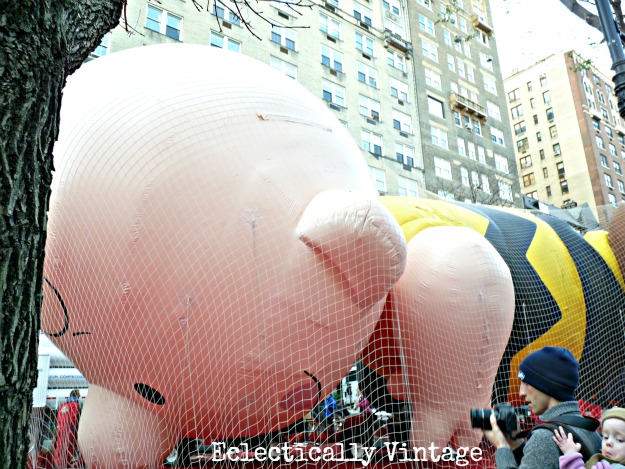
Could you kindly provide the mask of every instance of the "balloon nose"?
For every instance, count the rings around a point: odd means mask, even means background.
[[[406,242],[400,227],[387,209],[375,198],[367,194],[359,194],[341,191],[326,191],[317,195],[307,206],[297,227],[298,236],[304,243],[333,264],[349,285],[354,302],[366,308],[380,301],[400,278],[406,266]]]

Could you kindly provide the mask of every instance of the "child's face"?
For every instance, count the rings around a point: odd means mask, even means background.
[[[615,418],[609,418],[603,422],[602,429],[602,454],[606,457],[619,462],[625,461],[625,421]]]

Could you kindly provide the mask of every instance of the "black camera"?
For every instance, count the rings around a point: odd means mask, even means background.
[[[492,429],[490,422],[490,417],[493,412],[495,413],[497,425],[501,429],[503,433],[511,437],[520,430],[519,423],[523,424],[530,416],[530,411],[528,406],[524,406],[514,407],[508,403],[505,403],[494,406],[494,409],[471,409],[471,427],[486,430]]]

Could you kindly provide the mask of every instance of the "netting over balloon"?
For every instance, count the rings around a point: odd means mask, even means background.
[[[318,100],[294,82],[252,59],[202,46],[146,46],[87,63],[70,81],[64,95],[61,133],[55,151],[55,172],[49,216],[42,329],[90,383],[78,426],[78,449],[56,464],[106,468],[241,464],[266,467],[310,462],[331,467],[345,464],[420,467],[489,467],[488,448],[469,420],[469,410],[507,401],[518,405],[518,365],[527,354],[545,345],[567,346],[580,361],[582,378],[577,397],[589,410],[622,401],[623,335],[622,221],[617,213],[609,232],[593,231],[583,236],[561,220],[512,210],[421,199],[377,196],[359,149],[344,128]],[[33,432],[38,438],[50,420],[37,413]]]

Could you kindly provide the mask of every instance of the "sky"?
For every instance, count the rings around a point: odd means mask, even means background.
[[[602,33],[588,25],[572,13],[558,0],[491,0],[490,4],[493,17],[493,22],[499,57],[504,78],[510,75],[514,69],[522,69],[554,53],[565,51],[574,50],[586,59],[591,59],[595,67],[608,76],[612,76],[611,67],[612,63],[607,45],[599,42],[603,39]],[[594,8],[588,2],[582,2],[585,7]]]

